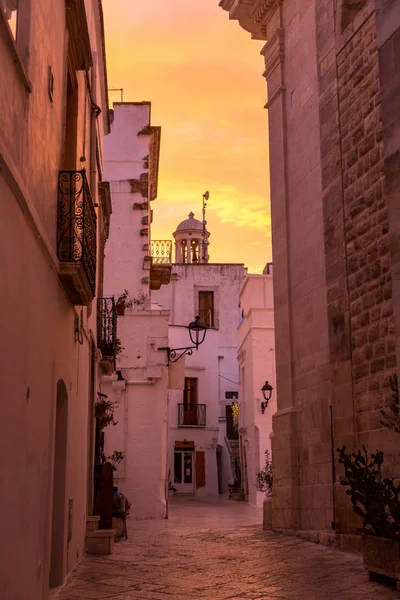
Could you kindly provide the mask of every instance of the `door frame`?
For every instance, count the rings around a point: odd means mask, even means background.
[[[195,492],[195,447],[186,448],[179,448],[174,447],[174,462],[173,466],[174,482],[174,486],[177,490],[177,494],[188,495],[193,495]],[[181,478],[184,479],[186,474],[184,473],[185,467],[184,462],[185,458],[185,454],[191,454],[191,483],[185,483],[184,481],[180,483],[176,481],[176,477],[175,470],[176,465],[175,458],[176,454],[180,454],[181,466]]]

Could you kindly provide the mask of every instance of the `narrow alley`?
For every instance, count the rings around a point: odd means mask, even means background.
[[[383,585],[369,582],[360,556],[336,551],[327,547],[290,537],[263,531],[260,524],[262,518],[260,509],[255,509],[244,503],[223,500],[217,504],[196,498],[174,499],[170,503],[169,520],[129,521],[129,539],[118,543],[112,556],[86,557],[69,577],[67,584],[58,596],[59,600],[111,599],[116,600],[134,599],[139,600],[195,600],[199,599],[260,600],[391,600],[399,597],[397,591]]]

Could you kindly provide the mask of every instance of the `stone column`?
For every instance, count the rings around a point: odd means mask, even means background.
[[[186,251],[187,263],[189,264],[192,262],[191,257],[191,240],[190,238],[186,238]]]
[[[269,147],[274,150],[270,154],[271,204],[273,254],[274,272],[280,275],[274,278],[274,305],[276,330],[280,333],[276,337],[277,412],[273,416],[273,432],[271,441],[274,473],[273,507],[272,520],[274,529],[300,529],[299,484],[299,427],[298,410],[294,404],[293,375],[292,327],[290,265],[290,236],[287,150],[286,93],[284,73],[284,36],[282,8],[281,3],[277,2],[265,12],[267,41],[261,52],[265,61],[265,69],[264,76],[267,81],[269,100],[267,104],[269,123]]]
[[[182,263],[182,249],[181,242],[182,241],[179,240],[175,241],[175,262],[179,264]]]

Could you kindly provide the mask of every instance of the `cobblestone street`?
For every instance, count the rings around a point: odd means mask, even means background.
[[[383,585],[369,582],[360,557],[355,555],[342,553],[326,547],[297,539],[263,531],[260,525],[261,511],[239,502],[225,501],[215,504],[195,499],[173,500],[170,504],[170,519],[157,521],[131,521],[129,525],[129,539],[116,544],[114,554],[106,557],[86,557],[72,574],[59,596],[59,600],[113,599],[118,600],[194,600],[199,599],[262,600],[390,600],[399,598],[398,592]]]

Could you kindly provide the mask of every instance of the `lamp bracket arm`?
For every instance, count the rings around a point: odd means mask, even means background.
[[[168,364],[177,362],[180,358],[186,354],[190,357],[193,353],[193,349],[199,350],[198,349],[197,345],[193,345],[195,346],[176,348],[172,349],[168,347],[162,347],[157,350],[166,350],[168,354]]]

